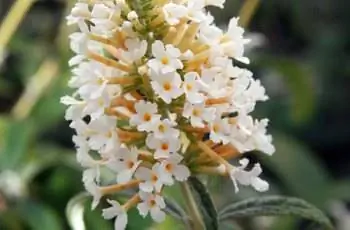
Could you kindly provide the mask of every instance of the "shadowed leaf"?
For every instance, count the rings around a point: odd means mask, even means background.
[[[247,199],[236,203],[230,204],[223,208],[219,213],[219,217],[220,221],[231,219],[246,217],[263,216],[272,216],[291,215],[301,217],[315,222],[322,226],[326,229],[333,229],[332,225],[328,218],[318,209],[314,206],[301,199],[297,198],[286,197],[280,196],[265,196],[267,197],[251,198]]]
[[[183,209],[175,200],[165,197],[166,208],[165,210],[169,215],[178,220],[181,220],[186,226],[190,226],[189,219],[188,215],[187,214]]]
[[[189,177],[189,182],[192,188],[196,193],[197,194],[196,199],[200,202],[199,206],[207,229],[210,230],[214,230],[218,229],[218,225],[217,212],[211,196],[208,191],[206,187],[198,178],[194,177]]]
[[[331,183],[330,177],[320,161],[303,145],[291,137],[277,133],[273,133],[274,140],[273,142],[277,150],[276,154],[272,157],[261,156],[261,159],[264,165],[274,172],[286,188],[288,192],[294,196],[300,197],[322,208],[326,206],[326,202],[329,198],[330,187]],[[316,194],[314,188],[318,188]]]
[[[0,167],[7,169],[13,168],[18,165],[24,156],[28,149],[34,130],[32,123],[28,121],[14,121],[8,125],[6,131],[4,133],[3,147],[0,153]]]
[[[40,230],[44,229],[57,230],[63,230],[62,224],[61,224],[59,219],[55,212],[49,207],[43,204],[30,201],[24,201],[26,202],[22,202],[17,206],[18,211],[25,222],[29,225],[31,230]]]

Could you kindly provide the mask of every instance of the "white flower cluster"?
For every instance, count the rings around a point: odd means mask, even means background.
[[[127,210],[136,206],[141,216],[145,217],[149,214],[157,223],[165,219],[165,204],[162,194],[164,186],[170,186],[177,182],[185,182],[191,174],[211,172],[231,177],[238,192],[238,184],[252,186],[258,191],[266,191],[269,185],[259,177],[262,171],[260,164],[255,164],[251,170],[246,170],[249,162],[246,158],[239,160],[240,166],[232,166],[227,160],[241,156],[244,152],[259,150],[271,155],[274,151],[270,135],[266,134],[267,119],[259,121],[252,118],[250,114],[254,109],[256,102],[268,100],[265,90],[258,80],[253,79],[251,71],[234,66],[234,62],[249,63],[249,59],[244,56],[244,46],[248,41],[243,37],[244,30],[238,26],[238,19],[234,18],[229,21],[228,31],[223,31],[214,24],[213,18],[205,7],[210,5],[223,8],[224,0],[142,0],[79,0],[67,18],[69,24],[77,24],[81,31],[71,34],[71,48],[76,55],[68,62],[73,68],[73,76],[68,85],[76,90],[73,95],[62,97],[61,102],[68,106],[65,118],[72,121],[70,125],[77,133],[72,139],[77,147],[77,159],[84,168],[83,181],[87,191],[94,197],[93,208],[98,204],[101,197],[127,189],[138,188],[138,192],[123,205],[114,200],[107,200],[111,206],[103,211],[103,216],[107,219],[115,218],[115,229],[125,229],[127,222]],[[116,184],[103,186],[100,177],[100,167],[108,168],[116,177]]]

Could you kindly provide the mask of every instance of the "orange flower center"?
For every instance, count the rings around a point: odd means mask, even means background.
[[[152,198],[149,202],[149,206],[152,207],[154,207],[156,205],[156,201],[153,199]]]
[[[127,166],[129,169],[133,168],[134,164],[134,162],[130,161],[127,162]]]
[[[104,102],[102,98],[99,98],[98,101],[98,105],[102,107],[104,104]]]
[[[158,127],[158,130],[163,133],[165,132],[165,126],[162,124],[161,123]]]
[[[143,117],[144,121],[148,122],[149,121],[151,120],[151,115],[149,113],[145,113]]]
[[[98,86],[99,85],[102,85],[104,82],[105,81],[101,78],[100,77],[97,81]]]
[[[163,84],[163,89],[166,91],[170,91],[171,89],[171,84],[168,82],[167,82]]]
[[[166,57],[162,57],[161,62],[163,65],[168,65],[169,64],[169,60],[168,57],[164,56]]]
[[[151,180],[151,181],[155,183],[155,181],[156,183],[158,179],[157,175],[153,174]]]
[[[217,124],[214,124],[213,127],[213,131],[215,132],[219,132],[220,128],[221,127]]]
[[[170,172],[171,170],[172,172],[173,166],[173,165],[169,163],[169,165],[168,163],[165,167],[166,171]]]
[[[169,147],[168,143],[162,143],[161,148],[161,149],[165,151],[169,149]]]
[[[197,109],[193,109],[192,114],[194,116],[199,116],[200,115],[200,111]]]
[[[186,89],[189,91],[191,91],[193,88],[194,87],[190,84],[186,84]]]

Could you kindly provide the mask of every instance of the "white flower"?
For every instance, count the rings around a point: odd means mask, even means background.
[[[173,99],[177,98],[183,94],[183,89],[182,91],[181,86],[182,82],[180,76],[177,72],[171,72],[160,75],[156,74],[157,75],[153,75],[151,83],[152,87],[154,91],[161,99],[168,104],[170,104],[172,100]]]
[[[91,100],[87,100],[87,102],[83,112],[84,112],[84,114],[90,115],[92,121],[95,120],[100,119],[98,118],[103,117],[106,108],[107,108],[110,106],[111,98],[108,94],[108,92],[104,91],[100,97],[96,99]]]
[[[93,169],[88,169],[84,170],[83,175],[83,183],[86,190],[93,196],[92,209],[95,209],[99,202],[102,196],[100,189],[96,183],[96,180],[98,176],[98,173],[96,169],[92,168]]]
[[[102,64],[92,61],[88,62],[84,62],[82,63],[72,71],[74,75],[69,82],[69,86],[74,88],[78,88],[78,93],[84,100],[97,99],[105,93],[109,96],[113,96],[122,92],[119,85],[113,84],[107,84],[110,78],[120,75],[124,75],[123,71],[116,70],[112,68],[103,66]]]
[[[98,18],[103,19],[101,18],[107,19],[109,18],[111,13],[111,9],[105,5],[103,4],[94,4],[91,14],[92,17],[94,18]]]
[[[147,192],[140,191],[139,193],[140,199],[141,197],[142,202],[138,204],[137,209],[138,209],[141,216],[146,217],[149,212],[153,220],[159,223],[160,222],[164,221],[165,217],[165,214],[163,210],[166,207],[164,199],[159,195],[150,193],[145,193]]]
[[[224,4],[226,0],[205,0],[205,5],[210,6],[215,6],[220,8],[224,8]]]
[[[202,42],[203,42],[213,48],[218,46],[220,43],[220,39],[221,39],[223,35],[223,31],[219,28],[217,26],[204,23],[201,23],[200,28],[199,34],[198,35],[198,39]]]
[[[251,151],[255,149],[262,151],[269,155],[273,154],[275,150],[274,146],[271,143],[272,139],[271,135],[266,135],[266,128],[268,124],[268,120],[264,119],[260,121],[256,120],[254,121],[252,117],[248,115],[244,114],[240,114],[236,119],[235,125],[232,126],[231,132],[230,141],[240,152],[244,152]]]
[[[203,0],[188,0],[187,5],[187,17],[191,20],[198,23],[202,22],[206,20],[206,16],[204,12],[203,13],[203,9],[205,6],[205,1]]]
[[[129,21],[134,21],[132,20],[138,19],[138,16],[136,12],[134,11],[132,11],[128,13],[127,18]]]
[[[99,166],[98,162],[91,157],[89,153],[89,148],[86,143],[85,145],[80,146],[77,148],[77,152],[76,156],[78,163],[80,163],[82,167],[88,168],[92,168],[97,167]]]
[[[76,3],[74,7],[72,8],[71,13],[70,15],[66,17],[68,26],[69,25],[76,24],[76,22],[79,26],[80,30],[84,32],[88,32],[88,28],[85,22],[84,21],[85,19],[90,18],[91,14],[89,10],[89,7],[87,3],[82,3],[78,2],[80,3]]]
[[[204,95],[198,92],[200,87],[199,79],[199,75],[195,72],[189,72],[184,75],[183,90],[186,95],[186,99],[190,102],[194,104],[203,102],[205,98]]]
[[[124,208],[116,201],[107,199],[107,202],[112,206],[108,208],[102,210],[102,215],[104,218],[105,219],[109,219],[116,218],[114,224],[114,229],[117,230],[122,230],[126,229],[127,222],[128,222],[126,210],[125,212]]]
[[[68,17],[69,19],[78,18],[86,18],[90,17],[91,13],[90,15],[89,7],[87,3],[81,3],[79,2],[75,4],[71,11],[71,13],[70,17]],[[68,24],[69,24],[73,21],[68,20]]]
[[[92,75],[90,79],[91,80],[87,82],[82,86],[78,89],[78,91],[79,95],[84,99],[90,100],[94,100],[99,98],[102,97],[103,94],[107,86],[108,80],[109,79],[106,79],[102,76],[98,76],[99,74],[97,73],[93,75]]]
[[[154,123],[156,121],[160,119],[160,115],[158,114],[157,113],[157,104],[141,100],[135,104],[136,115],[135,113],[130,119],[130,124],[132,125],[136,125],[138,130],[141,131],[148,131],[148,132],[153,129]]]
[[[269,186],[269,184],[265,181],[258,177],[263,172],[259,163],[255,164],[253,168],[249,171],[244,170],[247,166],[249,163],[249,161],[246,157],[238,162],[242,165],[241,166],[233,168],[230,173],[231,180],[233,181],[235,188],[236,192],[240,191],[239,190],[237,183],[237,182],[241,184],[246,186],[250,185],[254,187],[254,189],[258,191],[259,192],[264,192],[268,190]]]
[[[183,64],[179,58],[181,54],[180,50],[169,44],[164,46],[163,42],[159,40],[156,40],[152,45],[152,53],[154,57],[154,59],[149,60],[147,64],[154,71],[159,74],[163,74],[171,72],[173,72],[178,69],[182,69],[183,68]]]
[[[204,121],[209,123],[213,121],[215,118],[216,109],[210,107],[206,108],[204,103],[196,104],[186,103],[184,107],[183,114],[182,114],[185,118],[189,118],[192,126],[195,127],[203,128],[205,125]]]
[[[127,34],[129,38],[136,38],[138,37],[138,33],[134,31],[133,27],[133,23],[129,21],[124,21],[121,26],[121,30]]]
[[[76,55],[72,57],[69,61],[69,66],[74,66],[79,64],[83,64],[83,61],[85,61],[87,57],[86,58],[86,54],[89,52],[101,53],[102,49],[98,42],[89,39],[89,38],[86,33],[76,32],[72,33],[69,37],[70,41],[70,48]]]
[[[154,157],[156,159],[165,158],[169,157],[171,153],[175,153],[179,150],[181,146],[181,141],[177,138],[167,138],[159,139],[154,136],[154,134],[149,134],[146,139],[146,143],[149,148],[155,150]]]
[[[95,68],[96,67],[98,68],[99,65],[96,65],[96,62],[90,61],[84,61],[77,66],[72,69],[73,76],[71,78],[68,83],[68,86],[72,88],[78,88],[84,85],[90,78],[90,76]],[[88,75],[88,78],[85,77]]]
[[[252,79],[250,83],[250,85],[246,92],[246,94],[247,98],[253,102],[260,101],[266,101],[268,98],[267,94],[266,96],[266,91],[264,87],[261,84],[260,80],[256,80]]]
[[[166,22],[171,25],[177,25],[180,21],[181,18],[187,15],[187,9],[185,6],[177,4],[172,3],[168,3],[163,6],[163,10]]]
[[[87,36],[85,33],[75,32],[77,33],[73,33],[69,36],[70,42],[70,46],[71,50],[77,54],[84,54],[87,52],[88,48],[89,41]]]
[[[111,160],[107,162],[107,167],[116,172],[117,172],[117,182],[120,184],[126,183],[130,181],[131,180],[133,175],[138,167],[142,161],[138,159],[138,154],[139,156],[138,149],[134,147],[132,147],[130,151],[126,146],[120,146],[122,147],[117,150],[117,154],[114,159],[111,159]]]
[[[177,181],[183,181],[187,180],[190,175],[190,171],[186,165],[180,163],[183,159],[184,158],[180,155],[175,153],[170,156],[170,157],[166,159],[161,161],[161,166],[163,167],[164,171],[164,172],[161,176],[163,181],[168,181],[167,185],[171,185],[174,183],[173,178],[174,176]]]
[[[232,82],[232,87],[231,102],[233,111],[244,111],[245,113],[249,113],[253,111],[257,101],[266,101],[268,98],[265,93],[265,88],[261,84],[259,80],[255,80],[252,73],[248,70],[235,67],[229,71],[231,75],[235,77]]]
[[[108,4],[96,3],[93,7],[91,14],[91,18],[90,21],[95,25],[91,27],[91,31],[98,34],[104,35],[108,35],[112,34],[110,32],[116,27],[116,23],[111,20],[113,15],[115,16],[119,15],[121,11],[119,7],[109,6],[106,5]]]
[[[150,192],[154,191],[156,192],[160,192],[164,184],[164,181],[162,181],[161,176],[163,172],[161,165],[157,163],[153,165],[152,169],[151,169],[144,167],[139,167],[136,171],[135,176],[138,180],[139,179],[143,181],[139,184],[140,191],[141,190],[145,192]]]
[[[255,129],[253,130],[253,134],[252,138],[257,149],[269,155],[271,155],[275,152],[275,148],[272,144],[272,136],[266,134],[266,130],[268,123],[268,119],[263,119],[259,122],[260,121],[256,121],[255,125]]]
[[[178,129],[172,128],[176,126],[176,122],[169,119],[165,119],[161,120],[160,119],[156,121],[155,122],[152,130],[153,132],[155,137],[159,139],[171,139],[178,138],[180,133]]]
[[[86,114],[83,112],[86,105],[86,102],[81,100],[78,100],[72,97],[68,96],[63,96],[65,97],[61,97],[60,102],[65,105],[69,106],[66,110],[65,115],[65,119],[68,120],[75,120],[82,119]]]
[[[75,145],[76,148],[78,148],[82,147],[87,149],[91,149],[88,146],[88,144],[86,136],[80,135],[73,135],[72,140]]]
[[[227,34],[231,41],[223,44],[223,49],[226,54],[231,57],[246,64],[249,64],[249,59],[243,56],[244,54],[244,45],[248,43],[250,41],[248,40],[243,38],[244,29],[238,26],[238,18],[232,18],[229,23],[228,28]]]
[[[122,56],[123,60],[129,63],[133,63],[139,61],[145,54],[147,50],[147,41],[145,40],[140,41],[138,38],[134,38],[132,39],[128,39],[125,41],[125,45],[127,49],[127,51],[122,50]]]
[[[229,141],[229,136],[230,126],[227,118],[221,118],[221,116],[217,116],[217,117],[214,121],[210,123],[210,139],[215,143],[220,143],[227,144]]]
[[[209,98],[210,97],[217,98],[227,96],[227,89],[226,91],[227,85],[227,80],[223,78],[219,70],[217,70],[219,69],[214,67],[209,69],[203,68],[201,74],[201,78],[199,82],[201,85],[201,89],[207,93]]]
[[[94,150],[102,150],[107,152],[112,150],[116,148],[119,144],[119,140],[115,129],[116,124],[116,120],[114,118],[105,116],[102,116],[98,119],[94,120],[89,123],[89,127],[92,131],[88,141],[90,148]]]
[[[181,54],[180,59],[186,61],[190,60],[192,59],[194,55],[192,51],[190,50],[186,50],[185,52]]]
[[[87,139],[90,134],[90,129],[89,129],[87,124],[82,119],[79,119],[72,121],[69,126],[70,128],[75,129],[76,135],[73,136],[73,141],[77,147],[87,144]]]

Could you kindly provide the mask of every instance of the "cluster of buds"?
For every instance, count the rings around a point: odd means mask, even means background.
[[[244,153],[255,149],[271,155],[274,151],[270,135],[266,134],[267,119],[255,120],[250,115],[257,101],[264,101],[268,99],[259,80],[255,80],[249,70],[235,66],[234,62],[249,63],[249,59],[244,56],[244,45],[249,41],[243,37],[244,30],[238,25],[238,18],[231,18],[226,32],[214,25],[213,18],[206,9],[207,5],[223,8],[224,0],[80,0],[74,7],[68,17],[68,24],[77,24],[80,30],[70,35],[71,48],[76,55],[68,62],[73,68],[69,86],[76,90],[72,96],[63,96],[61,102],[68,106],[65,117],[71,121],[70,126],[77,132],[73,139],[77,149],[77,159],[84,169],[83,180],[86,189],[93,197],[93,209],[97,206],[101,198],[128,189],[134,189],[135,194],[124,204],[108,199],[110,206],[102,211],[105,219],[115,218],[115,229],[125,229],[127,224],[127,211],[135,206],[143,217],[150,215],[157,223],[165,219],[165,203],[162,194],[164,186],[171,186],[178,182],[183,183],[192,175],[213,173],[229,177],[233,182],[235,190],[238,191],[240,185],[251,186],[258,191],[267,191],[268,183],[259,177],[262,171],[258,163],[248,167],[249,159],[239,157]],[[102,167],[112,172],[115,177],[115,184],[103,185],[100,176],[100,171]],[[235,158],[240,158],[236,167],[227,161]]]

